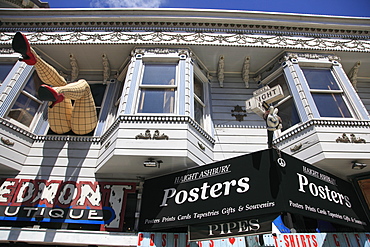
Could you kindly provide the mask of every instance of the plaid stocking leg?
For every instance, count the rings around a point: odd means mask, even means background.
[[[55,88],[58,93],[63,93],[66,99],[70,99],[75,100],[72,112],[71,121],[71,127],[73,132],[79,135],[83,135],[88,133],[92,131],[96,127],[97,121],[97,117],[95,105],[93,97],[90,88],[89,84],[84,80],[82,79],[76,82],[67,84],[66,86]]]
[[[35,67],[38,75],[42,81],[46,84],[53,86],[63,86],[67,84],[66,80],[56,71],[54,67],[53,67],[38,56],[38,55],[31,47],[31,52],[35,55],[36,59]]]

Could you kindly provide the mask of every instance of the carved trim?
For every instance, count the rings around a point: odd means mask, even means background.
[[[366,144],[366,140],[362,138],[354,136],[356,135],[352,133],[351,132],[350,137],[351,143],[362,143]]]
[[[222,54],[219,58],[218,65],[218,69],[217,73],[219,84],[221,88],[223,87],[224,77],[224,57]]]
[[[143,122],[147,121],[151,123],[153,122],[162,123],[167,122],[182,123],[186,122],[191,126],[212,144],[215,144],[215,139],[211,136],[196,122],[191,118],[187,116],[119,116],[115,121],[105,133],[101,137],[81,136],[54,135],[36,135],[19,127],[19,126],[13,124],[5,119],[0,118],[0,124],[13,130],[36,141],[42,142],[43,141],[70,141],[83,142],[100,143],[104,143],[107,138],[117,129],[120,123],[127,122]],[[157,140],[169,138],[168,136],[164,134],[160,135],[158,130],[158,135]]]
[[[145,134],[143,134],[141,133],[135,136],[135,139],[143,139],[150,140],[151,138],[151,134],[149,129],[148,128],[145,132]]]
[[[361,65],[361,61],[357,61],[350,71],[348,75],[349,78],[355,90],[358,91],[357,86],[357,77],[358,71]]]
[[[15,145],[14,144],[14,142],[11,142],[10,139],[6,139],[3,137],[1,137],[1,142],[6,145],[11,146]]]
[[[344,132],[341,137],[340,135],[337,139],[336,137],[336,142],[339,143],[339,142],[344,143],[350,143],[350,139],[348,137]]]
[[[120,123],[128,122],[132,123],[133,122],[141,122],[160,123],[184,123],[184,122],[189,124],[213,145],[215,143],[215,139],[206,132],[205,131],[200,125],[191,118],[187,116],[142,116],[127,115],[123,116],[119,116],[109,129],[100,137],[100,142],[103,143],[114,131],[118,127]]]
[[[349,127],[359,127],[370,128],[370,121],[363,121],[343,120],[311,120],[290,131],[277,138],[273,141],[273,144],[276,144],[285,140],[289,138],[312,126],[329,127],[333,128],[344,127],[342,126]]]
[[[76,80],[77,80],[79,73],[79,68],[76,57],[72,54],[73,53],[69,54],[71,69],[71,80],[72,82]]]
[[[245,57],[242,71],[242,78],[245,84],[245,87],[248,88],[249,88],[249,77],[250,61],[250,57],[246,56],[248,57]]]
[[[168,136],[163,133],[162,134],[161,136],[159,130],[155,130],[153,137],[153,139],[158,140],[168,140],[169,138]]]
[[[5,18],[2,23],[2,29],[8,31],[19,31],[23,30],[40,32],[45,31],[92,31],[96,30],[115,31],[134,31],[139,30],[159,32],[165,30],[169,32],[179,31],[194,32],[222,32],[229,33],[231,32],[249,34],[254,33],[261,33],[269,35],[285,35],[315,37],[332,37],[355,38],[363,37],[365,39],[369,39],[369,30],[354,30],[333,28],[309,27],[284,26],[264,25],[259,25],[239,23],[193,22],[173,22],[167,20],[164,22],[142,21],[139,22],[135,21],[75,21],[41,21],[22,21],[21,19],[8,21]]]
[[[110,80],[111,69],[109,60],[106,54],[102,54],[102,58],[103,72],[103,83],[108,83]]]
[[[230,115],[236,118],[236,120],[240,122],[244,120],[244,116],[245,117],[247,116],[246,111],[247,110],[243,110],[241,106],[237,105],[235,105],[233,110],[230,111],[234,114],[232,114]]]
[[[310,38],[304,37],[292,36],[251,34],[192,33],[157,32],[79,32],[68,32],[60,33],[46,32],[28,33],[27,37],[31,43],[36,44],[121,44],[159,44],[163,45],[168,44],[182,44],[187,45],[191,44],[200,45],[239,46],[246,46],[276,48],[313,49],[317,50],[336,51],[370,52],[370,40],[350,39],[335,39],[314,37]],[[2,32],[0,35],[0,43],[10,44],[13,37],[13,33],[6,33]]]

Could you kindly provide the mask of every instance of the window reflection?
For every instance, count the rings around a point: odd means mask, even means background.
[[[175,93],[174,89],[150,89],[146,88],[141,90],[141,94],[139,102],[139,107],[138,112],[141,113],[173,113],[174,111],[174,103]]]
[[[13,67],[14,65],[13,63],[11,64],[0,64],[0,86],[5,79]]]
[[[345,101],[343,92],[338,82],[337,82],[330,69],[320,69],[304,68],[302,70],[304,74],[309,87],[310,87],[311,94],[321,117],[330,117],[347,118],[351,118],[352,115]]]
[[[313,98],[320,114],[320,116],[329,117],[333,117],[348,118],[352,117],[350,112],[346,104],[343,99],[341,94],[328,94],[312,93]]]
[[[145,64],[143,77],[140,88],[140,94],[138,106],[138,113],[174,113],[175,109],[175,102],[176,84],[175,80],[176,76],[176,70],[177,64],[152,64],[148,63],[150,64]]]
[[[36,97],[36,90],[42,83],[35,71],[30,78],[14,104],[8,114],[8,118],[9,117],[29,127],[37,111],[41,104],[41,103]]]

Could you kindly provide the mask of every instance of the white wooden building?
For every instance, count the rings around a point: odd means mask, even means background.
[[[54,224],[35,217],[30,221],[11,220],[4,216],[0,222],[0,243],[20,242],[68,245],[132,246],[137,244],[136,222],[140,214],[141,186],[146,179],[267,149],[267,133],[265,120],[246,106],[246,101],[252,98],[254,92],[263,87],[280,85],[285,96],[271,103],[278,107],[284,128],[274,133],[273,145],[280,150],[352,183],[365,208],[369,212],[370,200],[370,18],[290,14],[246,11],[185,9],[0,9],[0,177],[9,183],[1,188],[0,203],[5,203],[16,186],[22,192],[22,182],[42,181],[47,186],[56,181],[60,183],[94,184],[98,182],[115,184],[128,183],[134,191],[127,196],[125,223],[114,233],[101,230],[100,225],[76,224],[61,220]],[[36,93],[40,82],[34,68],[18,60],[19,54],[13,52],[11,44],[14,34],[19,31],[24,33],[37,53],[70,81],[84,77],[91,86],[99,116],[98,125],[92,133],[82,136],[72,134],[58,135],[49,130],[47,118],[47,103],[39,100]],[[166,83],[159,82],[152,78],[162,78]],[[16,213],[8,210],[8,216]]]

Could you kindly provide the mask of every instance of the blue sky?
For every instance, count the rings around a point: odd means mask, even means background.
[[[251,11],[262,11],[275,12],[296,13],[345,16],[370,17],[370,0],[42,0],[48,2],[51,8],[123,8],[127,7],[162,8],[190,8],[213,9],[246,10]]]

